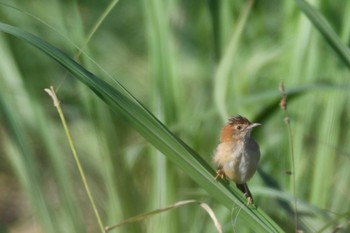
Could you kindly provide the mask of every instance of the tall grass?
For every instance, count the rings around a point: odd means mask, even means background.
[[[18,27],[12,28],[2,25],[1,30],[14,34],[17,38],[0,33],[0,90],[1,152],[4,162],[0,164],[0,189],[23,194],[18,201],[8,196],[4,200],[17,206],[29,200],[30,205],[19,208],[12,218],[1,217],[0,227],[18,232],[22,229],[40,232],[98,232],[98,225],[84,189],[57,115],[49,99],[43,90],[51,85],[59,86],[58,94],[91,189],[105,225],[112,225],[139,214],[168,206],[178,201],[192,199],[207,203],[212,207],[223,227],[224,232],[280,231],[279,227],[288,233],[294,230],[294,197],[298,200],[298,228],[308,232],[328,232],[339,228],[343,232],[349,231],[349,147],[349,74],[348,67],[349,23],[347,11],[350,7],[347,1],[312,1],[313,7],[301,0],[293,2],[257,1],[210,1],[195,4],[188,1],[119,1],[95,32],[80,58],[81,67],[55,49],[51,44],[67,52],[72,58],[78,51],[77,46],[83,46],[89,32],[111,5],[89,2],[38,1],[36,6],[26,2],[9,1],[0,5],[0,21]],[[258,173],[249,183],[257,204],[258,210],[239,206],[244,202],[241,194],[235,189],[213,181],[213,171],[208,165],[218,140],[219,132],[226,116],[240,114],[264,125],[253,134],[261,146],[262,156]],[[215,228],[209,217],[197,206],[186,206],[116,230],[120,232],[214,232]],[[281,81],[286,85],[288,108],[294,144],[289,146],[288,134],[283,121],[284,115],[277,105],[280,97],[278,86]],[[10,190],[4,185],[12,175],[20,189]],[[290,147],[294,149],[295,173],[290,174]],[[30,42],[63,65],[64,69],[46,55],[24,42]],[[67,69],[83,83],[67,74]],[[42,40],[25,33],[26,31],[39,36]],[[296,197],[292,196],[294,184]]]

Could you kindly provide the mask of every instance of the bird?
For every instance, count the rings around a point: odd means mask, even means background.
[[[260,123],[252,123],[246,118],[238,115],[229,119],[222,129],[221,131],[220,142],[217,147],[214,154],[213,159],[214,164],[217,165],[216,175],[215,179],[228,179],[233,181],[238,189],[242,191],[249,204],[254,204],[254,199],[248,187],[247,183],[255,173],[260,159],[260,151],[258,143],[251,137],[251,133],[254,128],[261,125]]]

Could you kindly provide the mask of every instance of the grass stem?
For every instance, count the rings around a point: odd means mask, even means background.
[[[50,89],[45,89],[45,90],[49,95],[52,98],[54,107],[56,108],[60,118],[66,134],[70,147],[74,157],[76,163],[83,182],[84,187],[88,196],[90,202],[96,217],[99,226],[102,233],[104,233],[105,232],[101,218],[97,208],[90,189],[83,169],[76,151],[70,132],[68,127],[62,110],[60,107],[60,102],[57,97],[54,89],[51,85]]]

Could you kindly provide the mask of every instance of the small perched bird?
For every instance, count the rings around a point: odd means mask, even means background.
[[[220,144],[217,146],[213,160],[217,167],[215,180],[219,178],[223,179],[227,178],[235,182],[237,187],[243,192],[249,204],[253,204],[254,203],[252,195],[246,183],[255,173],[260,157],[260,153],[259,146],[255,140],[251,136],[252,129],[257,126],[262,125],[258,123],[251,123],[248,119],[238,115],[229,119],[229,121],[222,129],[221,133]]]

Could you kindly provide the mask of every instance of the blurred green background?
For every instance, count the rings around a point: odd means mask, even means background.
[[[294,217],[293,176],[298,207],[298,228],[306,232],[349,232],[350,148],[349,68],[293,1],[268,0],[264,1],[225,0],[190,1],[132,0],[115,2],[54,0],[18,1],[0,1],[0,21],[35,34],[74,57],[85,44],[89,34],[109,6],[113,8],[93,35],[78,60],[84,67],[111,83],[120,82],[165,125],[209,163],[219,139],[220,129],[230,116],[240,114],[263,125],[255,130],[253,135],[260,144],[262,155],[258,172],[249,183],[258,207],[264,211],[288,233],[295,229]],[[230,211],[215,200],[187,174],[168,160],[133,129],[125,118],[114,112],[94,94],[51,59],[26,43],[4,33],[0,33],[0,97],[2,102],[0,112],[0,232],[98,232],[98,227],[57,113],[44,89],[52,85],[56,88],[86,175],[105,225],[112,225],[135,215],[167,206],[181,200],[193,199],[210,204],[222,225],[224,232],[250,232],[249,227],[240,222],[236,205]],[[141,222],[122,227],[112,232],[215,232],[215,227],[206,213],[200,207],[192,205],[153,216]],[[325,17],[341,41],[348,46],[350,42],[350,1],[311,0],[311,4]],[[279,85],[283,80],[288,94],[288,108],[292,132],[288,134],[283,112],[279,109]],[[293,151],[295,172],[291,174],[291,147]],[[4,115],[11,116],[11,127]]]

